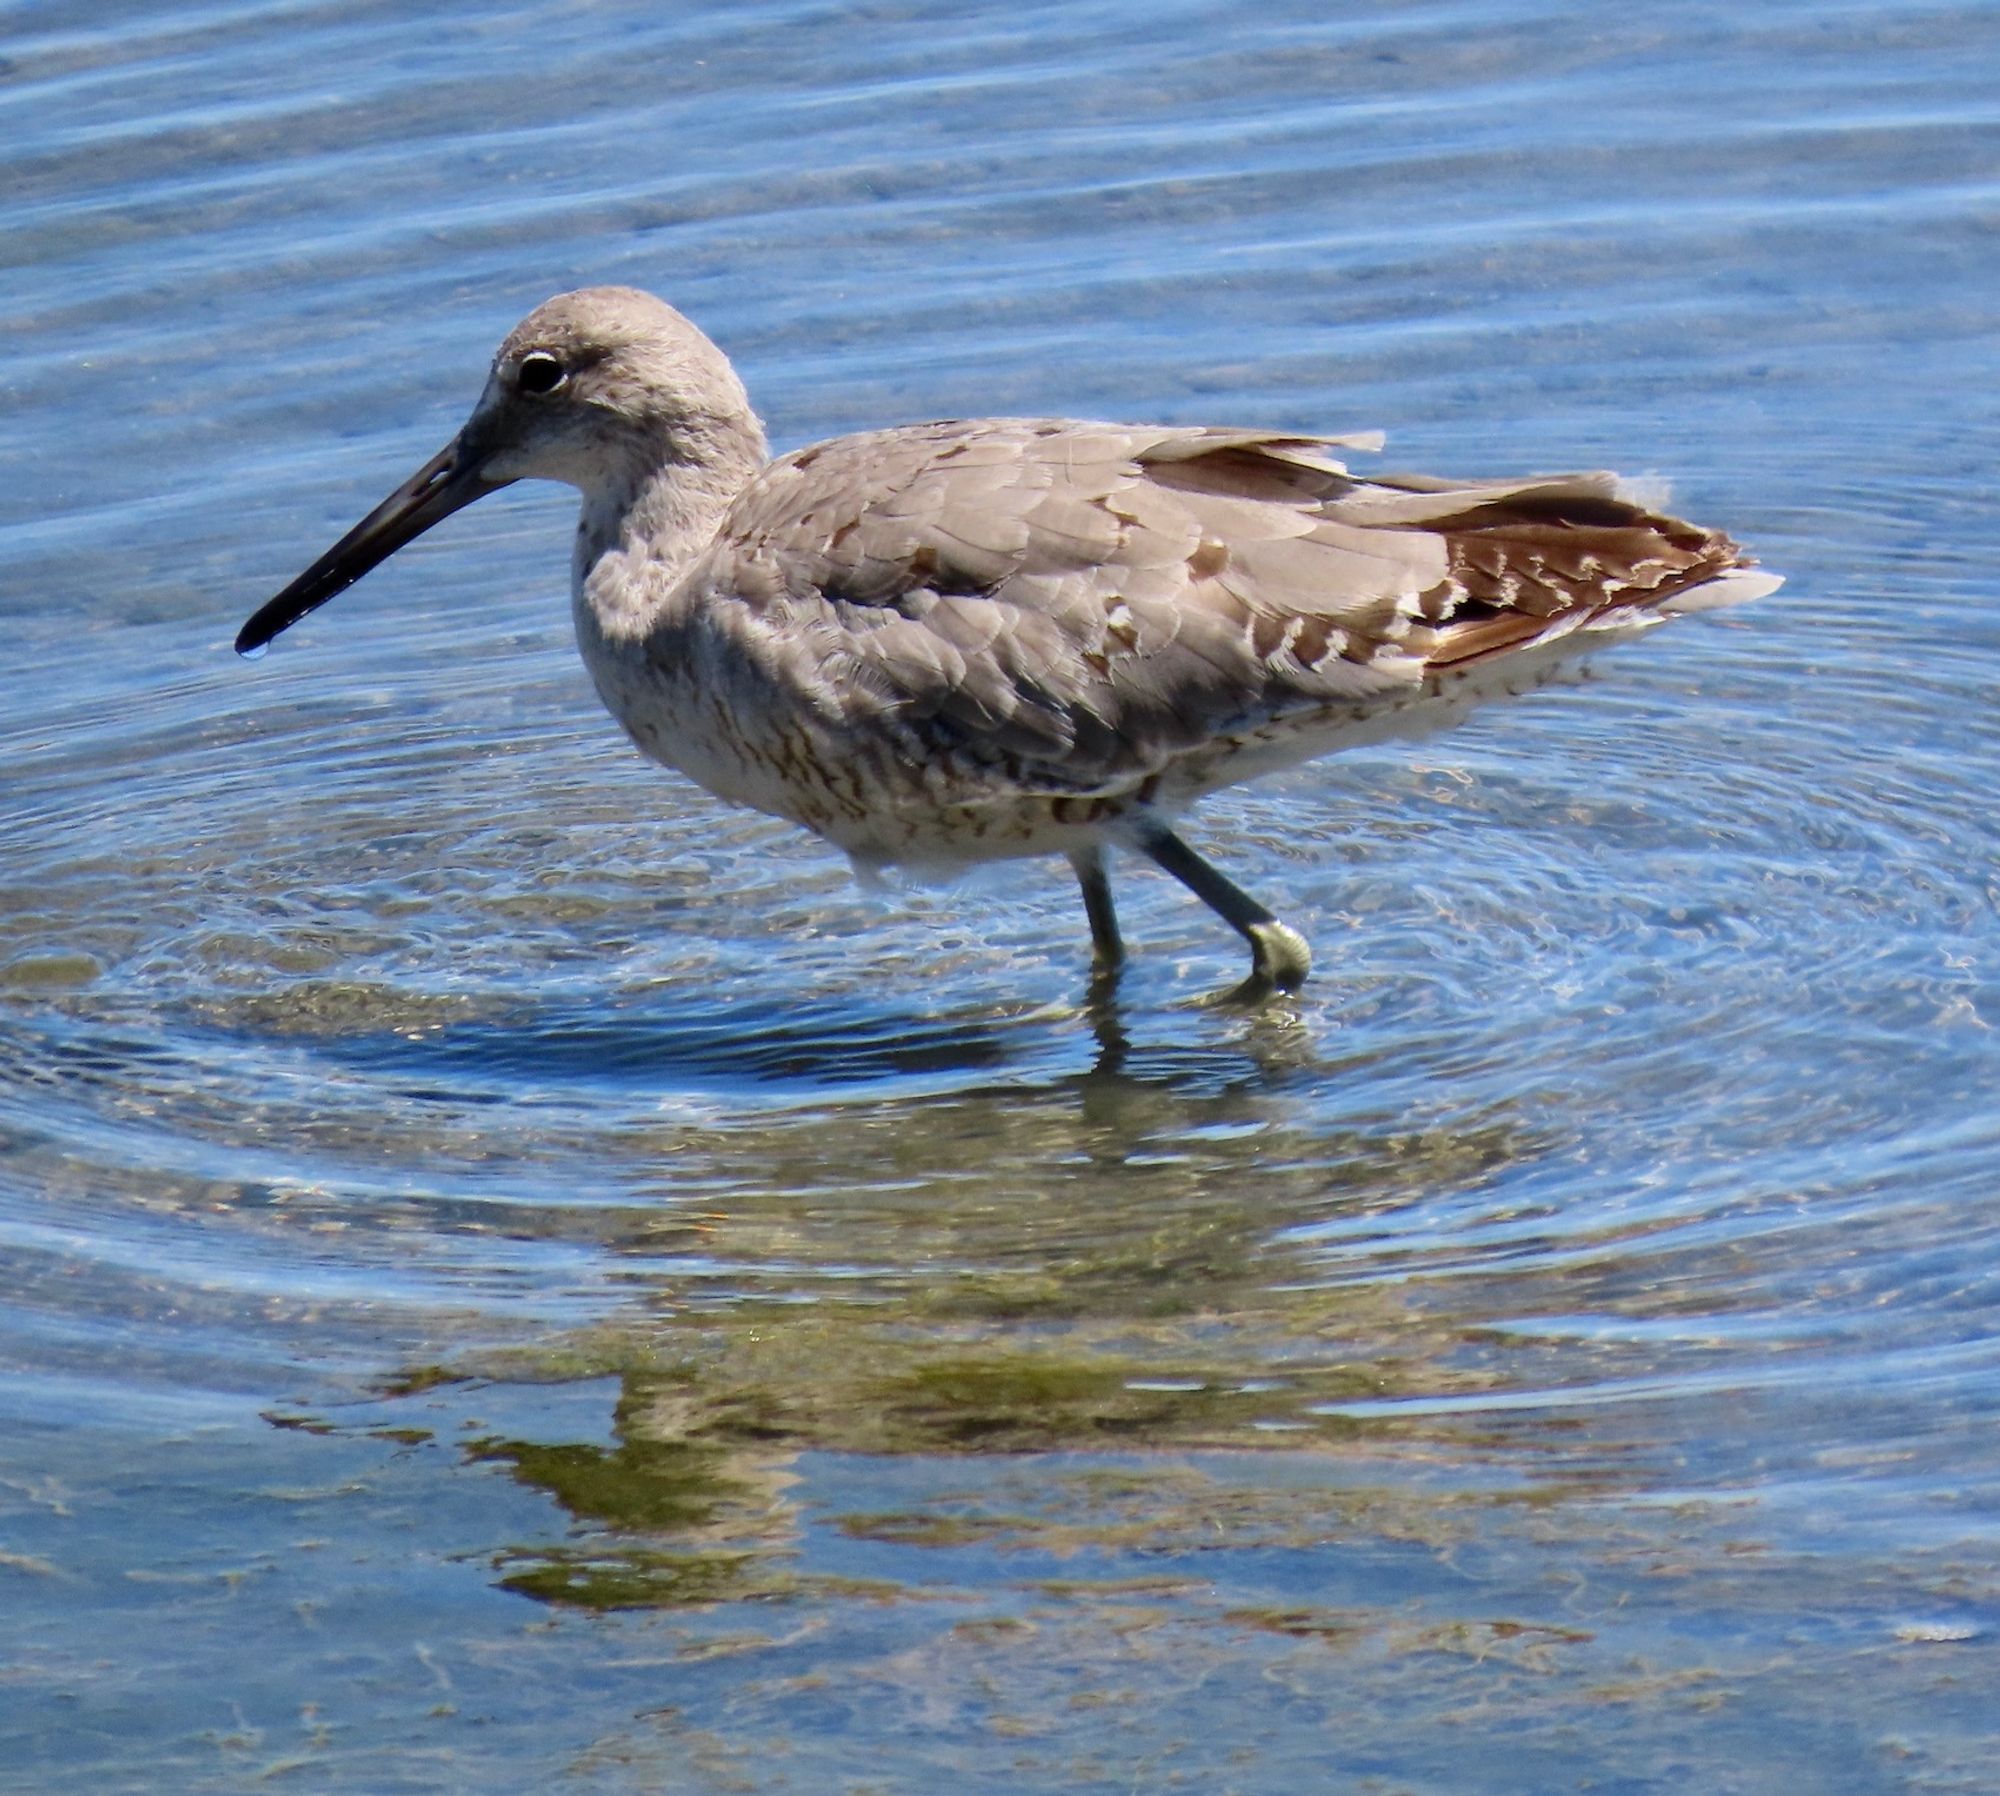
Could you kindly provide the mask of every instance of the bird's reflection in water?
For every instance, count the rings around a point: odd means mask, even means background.
[[[846,1006],[748,1014],[728,1007],[654,1026],[654,1076],[684,1078],[695,1065],[782,1080],[785,1099],[760,1115],[736,1106],[720,1126],[686,1116],[634,1122],[623,1147],[655,1172],[641,1198],[599,1218],[602,1246],[625,1259],[634,1302],[621,1317],[518,1368],[616,1376],[611,1444],[485,1440],[474,1451],[557,1498],[584,1528],[567,1545],[510,1556],[503,1574],[513,1587],[552,1602],[665,1605],[784,1593],[800,1576],[791,1558],[811,1526],[815,1454],[966,1461],[955,1503],[901,1513],[902,1537],[945,1545],[981,1528],[980,1494],[1019,1455],[1288,1448],[1317,1456],[1344,1451],[1357,1426],[1328,1412],[1353,1397],[1425,1388],[1460,1345],[1456,1330],[1417,1322],[1394,1285],[1323,1277],[1293,1226],[1388,1209],[1487,1177],[1539,1147],[1512,1114],[1462,1114],[1429,1129],[1411,1125],[1399,1069],[1324,1056],[1311,1012],[1269,1004],[1246,1014],[1189,1003],[1156,1013],[1101,983],[1067,1008],[961,1007],[943,1016],[885,1003],[860,1024]],[[1130,1530],[1146,1505],[1135,1497],[1113,1514],[1082,1484],[1015,1529]],[[1365,1086],[1386,1081],[1361,1120],[1329,1121],[1325,1086]],[[1171,1535],[1188,1492],[1165,1491],[1157,1523]]]
[[[1243,999],[1233,992],[1182,1007],[1199,1017],[1204,1010],[1241,1018],[1232,1040],[1151,1048],[1134,1047],[1134,1008],[1122,997],[1122,968],[1094,972],[1078,1009],[1097,1044],[1097,1058],[1084,1090],[1125,1079],[1140,1084],[1172,1083],[1195,1074],[1204,1085],[1215,1076],[1262,1076],[1275,1083],[1310,1074],[1319,1057],[1305,1006],[1289,994],[1263,993]]]

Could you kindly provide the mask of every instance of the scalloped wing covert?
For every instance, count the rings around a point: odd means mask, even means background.
[[[690,581],[707,606],[740,609],[742,629],[785,665],[773,670],[834,720],[892,731],[918,760],[943,753],[1006,769],[1011,780],[1049,792],[1124,790],[1222,737],[1332,710],[1348,716],[1431,687],[1475,663],[1582,628],[1627,627],[1654,620],[1661,601],[1743,563],[1727,536],[1657,515],[1618,496],[1613,476],[1592,474],[1461,484],[1407,476],[1356,478],[1328,449],[1375,447],[1379,439],[1025,420],[932,423],[840,438],[780,457],[739,498]]]

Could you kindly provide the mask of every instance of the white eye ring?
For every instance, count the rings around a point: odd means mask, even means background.
[[[557,356],[545,350],[533,350],[522,356],[516,368],[516,384],[519,391],[532,396],[542,396],[559,390],[568,381],[568,371]]]

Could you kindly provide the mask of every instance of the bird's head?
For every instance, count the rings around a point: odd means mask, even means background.
[[[589,498],[628,491],[661,467],[697,468],[722,456],[761,456],[762,438],[743,387],[723,352],[677,310],[637,289],[601,286],[558,295],[527,316],[502,343],[474,411],[454,439],[247,622],[235,641],[239,653],[252,654],[446,516],[520,479],[550,479],[577,487]]]

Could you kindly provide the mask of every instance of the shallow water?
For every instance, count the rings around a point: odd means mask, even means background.
[[[1637,23],[1591,8],[1490,0],[1367,10],[1107,2],[1060,8],[444,6],[419,30],[390,6],[16,7],[0,44],[5,431],[0,431],[0,1587],[0,1788],[62,1790],[1983,1791],[2000,1750],[2000,1440],[1996,588],[1989,543],[2000,179],[2000,15],[1974,6],[1691,4]],[[1083,922],[1059,865],[881,897],[810,840],[720,807],[629,754],[591,698],[566,633],[567,497],[519,491],[450,523],[248,667],[227,646],[246,613],[451,433],[506,325],[551,290],[608,279],[665,292],[729,348],[781,443],[918,415],[1042,412],[1392,432],[1390,463],[1472,475],[1598,464],[1657,474],[1791,577],[1774,601],[1681,625],[1442,739],[1302,770],[1208,806],[1197,839],[1316,943],[1321,971],[1300,997],[1248,1013],[1205,1002],[1241,969],[1228,932],[1147,871],[1120,879],[1135,964],[1112,1008],[1087,1003]]]

